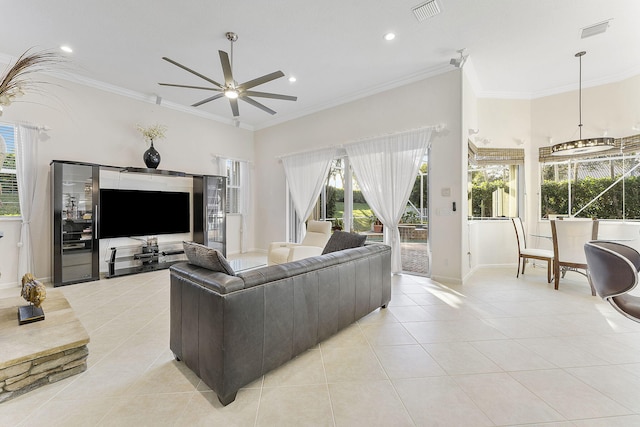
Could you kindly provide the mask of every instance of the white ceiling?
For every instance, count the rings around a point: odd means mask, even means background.
[[[268,1],[226,0],[109,0],[45,0],[3,1],[3,19],[0,28],[0,53],[16,57],[29,48],[57,48],[64,43],[72,47],[70,70],[74,75],[153,98],[158,94],[167,105],[189,105],[213,94],[207,91],[158,86],[158,82],[204,85],[208,83],[160,59],[165,55],[219,82],[224,81],[217,50],[230,51],[224,34],[231,30],[240,36],[234,47],[234,78],[240,83],[278,70],[298,78],[295,84],[283,77],[253,89],[298,96],[297,102],[259,98],[255,99],[278,112],[274,117],[244,102],[239,103],[241,124],[258,129],[453,69],[449,62],[462,47],[471,55],[465,69],[472,75],[479,97],[532,98],[578,88],[578,61],[573,55],[583,49],[583,87],[615,81],[640,73],[640,0],[438,0],[442,13],[419,23],[410,10],[422,0],[272,0]],[[232,116],[228,101],[222,98],[198,107],[199,111],[230,121]],[[580,29],[610,19],[608,32],[581,40]],[[382,36],[392,30],[398,36],[389,43]]]

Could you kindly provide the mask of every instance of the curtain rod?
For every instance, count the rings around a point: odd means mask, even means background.
[[[15,126],[21,125],[29,128],[36,129],[40,131],[48,131],[52,129],[48,126],[44,125],[37,125],[27,122],[21,122],[11,123],[13,122],[0,121],[0,125],[16,127]]]
[[[286,157],[317,152],[328,150],[336,150],[341,147],[340,146],[332,145],[321,148],[320,148],[309,150],[305,150],[276,156],[274,157],[280,161],[284,158]]]
[[[253,164],[253,161],[243,159],[235,158],[223,155],[217,154],[213,154],[213,156],[217,158],[221,158],[233,161],[244,162],[249,164]]]
[[[445,123],[441,123],[436,125],[427,126],[411,129],[372,136],[350,141],[342,144],[331,145],[320,149],[316,149],[296,152],[283,155],[275,156],[277,160],[281,161],[283,157],[301,154],[310,153],[317,151],[321,151],[327,149],[333,149],[338,150],[344,148],[344,146],[353,143],[361,142],[367,140],[386,136],[399,135],[404,133],[413,132],[421,130],[431,130],[437,133],[444,131],[447,127]]]
[[[424,130],[431,130],[437,133],[441,132],[446,129],[446,124],[442,123],[437,125],[425,126],[416,128],[400,131],[386,133],[362,138],[344,143],[342,146],[365,141],[379,138],[384,137],[395,136],[413,132]]]

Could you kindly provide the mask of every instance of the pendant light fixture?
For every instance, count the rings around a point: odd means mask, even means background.
[[[580,67],[579,82],[579,139],[571,141],[556,144],[551,147],[551,155],[556,156],[568,156],[572,155],[594,153],[608,150],[614,148],[614,138],[610,137],[602,137],[583,139],[582,136],[582,96],[581,92],[582,72],[582,58],[586,53],[584,50],[575,54],[575,57],[579,58]]]

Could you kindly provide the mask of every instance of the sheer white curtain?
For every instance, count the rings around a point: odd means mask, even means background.
[[[378,137],[344,146],[363,194],[374,213],[384,225],[384,242],[392,247],[392,257],[391,268],[393,274],[402,272],[400,237],[398,225],[409,198],[411,190],[424,155],[427,149],[431,133],[431,127]]]
[[[18,284],[25,273],[33,273],[35,276],[30,226],[33,209],[37,179],[37,165],[38,143],[40,128],[32,125],[20,124],[16,126],[16,167],[19,201],[22,220],[20,239],[18,243]]]
[[[309,217],[322,189],[322,186],[326,179],[333,158],[336,152],[334,148],[330,148],[311,152],[290,155],[281,158],[285,172],[286,179],[288,184],[290,193],[299,221],[299,227],[302,231],[300,239],[304,237],[305,232],[304,221]]]
[[[251,213],[252,185],[252,164],[245,161],[240,161],[240,181],[241,187],[239,205],[239,211],[241,215],[241,253],[246,253],[249,249],[249,237],[251,234],[251,222],[252,218]]]

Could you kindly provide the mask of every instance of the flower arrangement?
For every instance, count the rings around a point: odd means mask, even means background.
[[[137,129],[142,134],[145,141],[152,144],[154,140],[162,139],[165,138],[165,133],[167,130],[167,126],[156,124],[148,127],[144,127],[140,125],[137,125]]]
[[[10,67],[0,79],[0,117],[3,111],[3,106],[9,106],[16,98],[25,94],[25,92],[36,88],[37,84],[44,83],[31,80],[28,76],[33,73],[47,71],[51,65],[56,65],[65,59],[53,51],[47,50],[31,53],[27,50],[19,57],[14,65]]]

